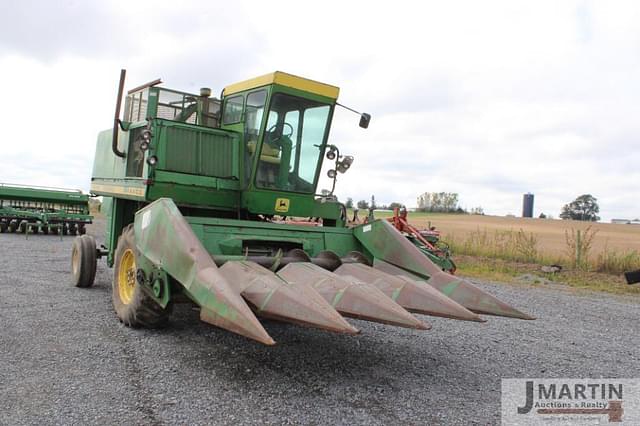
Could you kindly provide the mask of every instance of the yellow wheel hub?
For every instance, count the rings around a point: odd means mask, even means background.
[[[120,300],[125,304],[130,304],[133,298],[136,281],[136,265],[134,252],[130,249],[126,249],[120,260],[119,271],[117,279],[118,279],[118,289]]]

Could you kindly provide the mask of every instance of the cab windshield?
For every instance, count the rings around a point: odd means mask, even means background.
[[[297,192],[313,193],[315,189],[315,180],[322,153],[320,148],[325,139],[331,106],[323,103],[288,95],[278,93],[273,95],[270,106],[256,176],[256,187]]]

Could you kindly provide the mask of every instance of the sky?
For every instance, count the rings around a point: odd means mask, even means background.
[[[340,103],[373,115],[369,129],[358,128],[358,116],[345,110],[336,111],[330,141],[355,158],[352,168],[338,178],[336,194],[341,200],[375,198],[378,203],[400,202],[412,208],[421,192],[458,192],[462,208],[482,207],[487,215],[521,214],[523,193],[535,193],[534,214],[559,215],[562,206],[585,192],[598,198],[602,219],[640,217],[640,177],[640,71],[640,3],[632,1],[453,1],[379,2],[375,1],[271,2],[249,1],[220,2],[204,1],[25,1],[5,3],[0,19],[0,148],[0,182],[89,189],[97,132],[111,127],[120,68],[127,68],[127,88],[161,77],[166,87],[193,92],[208,86],[217,94],[226,85],[277,70],[340,86]],[[326,177],[318,188],[331,188]]]

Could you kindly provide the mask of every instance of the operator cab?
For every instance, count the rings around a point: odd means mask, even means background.
[[[279,72],[226,87],[223,93],[223,101],[222,128],[238,131],[244,134],[244,154],[245,188],[249,189],[314,194],[325,150],[333,110],[339,89],[336,87]]]

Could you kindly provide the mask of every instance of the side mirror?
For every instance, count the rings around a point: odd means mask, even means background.
[[[360,119],[359,123],[359,127],[366,129],[368,128],[371,119],[371,115],[367,113],[362,113]]]

